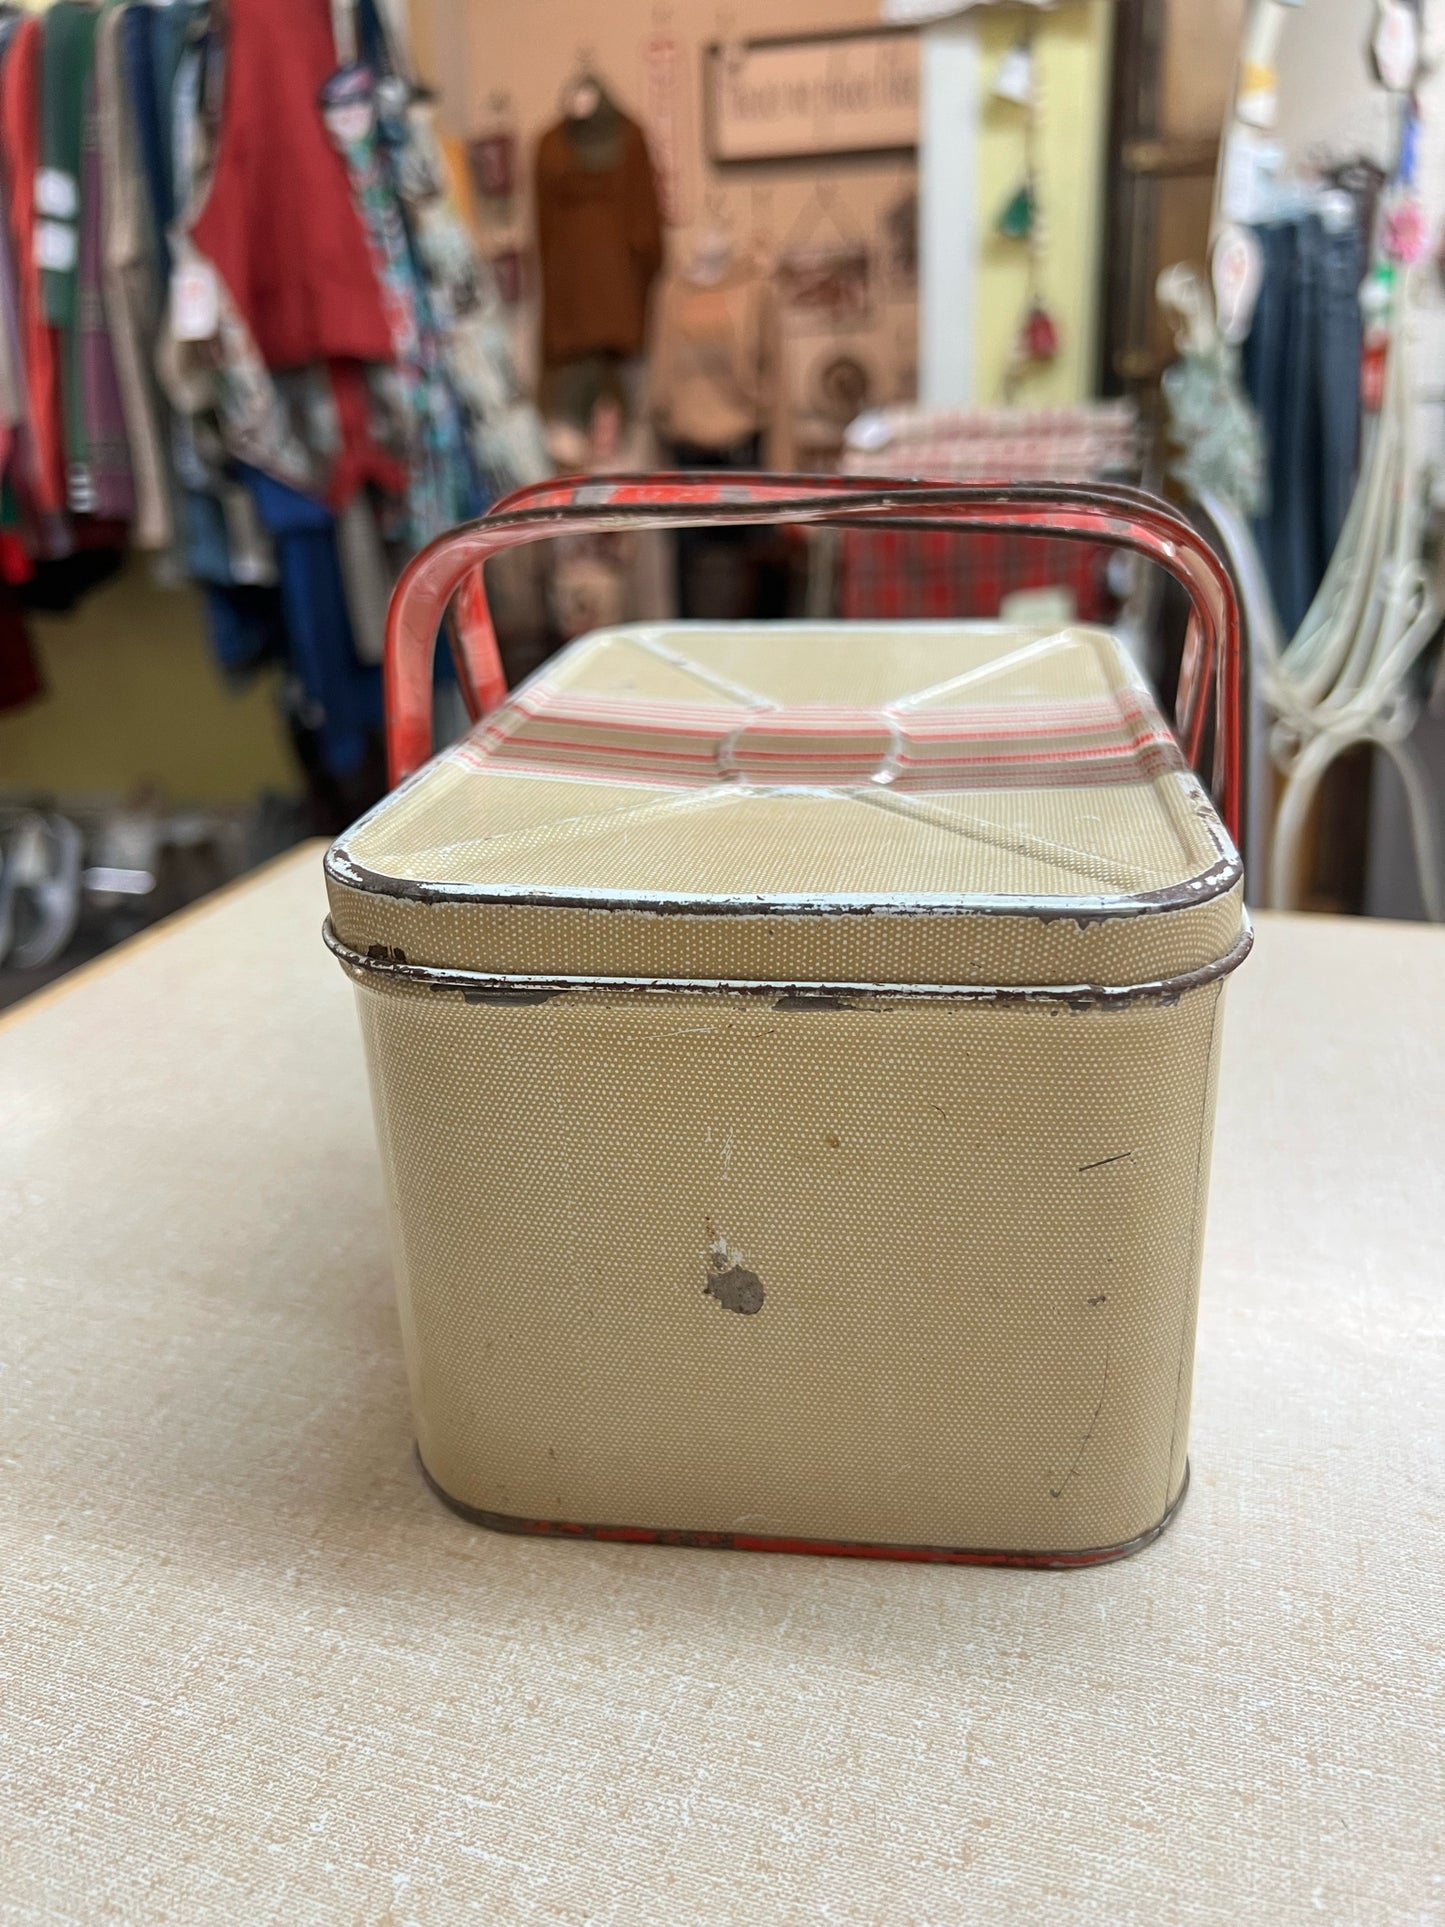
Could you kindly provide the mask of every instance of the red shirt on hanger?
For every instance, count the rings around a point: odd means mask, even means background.
[[[45,320],[35,245],[35,178],[39,155],[41,22],[31,17],[17,26],[0,77],[0,149],[4,155],[5,196],[16,276],[28,422],[33,435],[34,471],[22,477],[33,508],[39,513],[59,513],[65,508],[66,496],[59,367],[55,332]]]
[[[269,367],[281,369],[337,358],[385,362],[392,360],[392,344],[362,225],[352,199],[346,168],[323,123],[318,102],[320,88],[337,66],[328,0],[230,0],[226,83],[213,178],[191,232],[197,246],[218,270]]]

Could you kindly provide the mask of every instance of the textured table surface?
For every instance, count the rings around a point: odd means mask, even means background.
[[[1068,1576],[602,1546],[497,1537],[457,1520],[426,1492],[414,1463],[352,993],[321,945],[320,853],[312,847],[15,1013],[0,1029],[0,1921],[64,1923],[758,1922],[1148,1923],[1148,1927],[1445,1922],[1445,1783],[1442,1779],[1441,1303],[1445,1290],[1445,934],[1408,927],[1271,917],[1232,988],[1198,1351],[1191,1495],[1166,1538],[1130,1562]]]

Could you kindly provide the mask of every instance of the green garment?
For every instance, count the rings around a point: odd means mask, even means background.
[[[97,9],[79,0],[56,0],[42,18],[40,173],[37,177],[37,212],[41,220],[68,231],[72,242],[69,267],[46,267],[41,275],[46,319],[57,328],[74,324],[76,311],[82,137],[85,107],[92,74]],[[67,183],[68,202],[59,199],[49,207],[42,193],[47,178],[56,184]]]
[[[40,153],[37,180],[37,239],[48,237],[64,251],[50,257],[57,265],[44,265],[47,257],[42,253],[41,291],[46,319],[60,332],[63,425],[67,462],[72,473],[88,471],[89,457],[80,366],[79,262],[83,136],[88,108],[93,112],[93,61],[98,9],[80,0],[54,0],[42,20]]]

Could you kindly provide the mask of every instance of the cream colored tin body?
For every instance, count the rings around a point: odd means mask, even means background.
[[[1165,1521],[1184,1488],[1194,1333],[1225,978],[1248,949],[1236,854],[1126,657],[1108,633],[927,624],[864,632],[808,624],[619,631],[584,640],[339,841],[328,858],[332,944],[356,982],[388,1195],[418,1443],[428,1474],[449,1498],[493,1523],[690,1539],[1075,1562],[1141,1543]]]

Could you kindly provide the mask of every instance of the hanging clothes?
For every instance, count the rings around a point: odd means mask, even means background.
[[[320,739],[328,768],[340,776],[360,768],[382,723],[380,671],[358,662],[338,558],[334,518],[326,507],[256,470],[243,470],[259,514],[275,543],[280,571],[280,594],[292,660],[313,711],[308,720]]]
[[[275,585],[255,586],[232,585],[226,588],[204,587],[203,594],[206,627],[213,657],[226,678],[241,683],[265,663],[286,663],[289,654],[284,612],[279,588]]]
[[[7,314],[0,313],[0,473],[7,466],[14,434],[22,419],[19,384],[20,379]],[[0,266],[0,285],[8,278],[8,244],[4,249],[6,260]],[[0,292],[0,306],[4,305],[5,295]]]
[[[58,516],[65,505],[64,459],[59,370],[55,338],[46,317],[36,252],[35,180],[40,152],[40,79],[43,36],[40,19],[27,18],[15,29],[0,77],[0,148],[5,158],[6,207],[16,288],[29,430],[28,466],[19,479],[36,514]]]
[[[541,136],[535,162],[536,223],[542,282],[542,361],[547,369],[598,354],[637,356],[645,346],[648,296],[663,261],[662,218],[653,165],[641,128],[604,97],[590,122],[563,121]]]
[[[0,145],[0,476],[5,475],[17,447],[27,435],[27,408],[19,316],[8,217],[8,198],[5,186],[5,149]],[[21,21],[15,16],[0,18],[0,72]]]
[[[163,389],[186,430],[186,439],[198,462],[203,448],[209,451],[209,490],[223,502],[247,494],[226,477],[230,459],[241,459],[306,492],[323,493],[328,462],[294,422],[226,285],[197,251],[188,228],[204,192],[209,152],[203,132],[207,50],[199,45],[188,48],[178,65],[173,83],[171,179],[179,204],[168,231],[174,286],[198,275],[210,290],[210,329],[178,321],[174,301],[166,302],[154,361]],[[185,340],[176,330],[185,325]]]
[[[225,95],[210,186],[191,226],[192,240],[224,280],[268,367],[286,369],[338,357],[365,362],[390,360],[392,341],[363,226],[353,203],[346,169],[316,110],[317,98],[336,65],[327,0],[231,0]]]
[[[79,286],[82,150],[91,85],[97,11],[82,0],[54,0],[43,19],[41,71],[41,128],[39,164],[35,185],[38,224],[36,238],[45,319],[55,332],[61,383],[67,507],[85,513],[93,508],[81,377]]]
[[[97,27],[95,49],[97,134],[102,182],[101,233],[103,307],[109,335],[134,492],[132,540],[144,550],[165,550],[173,541],[174,525],[170,483],[162,437],[162,406],[147,348],[157,334],[160,304],[155,243],[151,229],[132,106],[122,81],[122,38],[127,0],[105,0]]]
[[[516,371],[507,321],[491,269],[480,259],[449,186],[452,178],[436,133],[434,112],[429,103],[410,101],[401,113],[383,112],[379,125],[392,157],[393,170],[441,342],[446,371],[461,408],[468,447],[492,497],[543,478],[551,472],[536,410],[524,399]]]
[[[1265,262],[1260,294],[1241,358],[1246,389],[1263,423],[1267,450],[1268,506],[1256,525],[1256,537],[1284,632],[1291,635],[1303,619],[1334,552],[1353,494],[1359,437],[1361,321],[1358,293],[1365,263],[1356,225],[1329,227],[1313,211],[1300,218],[1280,221],[1258,231]]]
[[[181,0],[163,10],[134,6],[127,11],[137,131],[151,205],[152,223],[167,285],[177,263],[169,237],[178,212],[189,201],[197,160],[194,130],[199,107],[201,55],[194,30],[204,19],[203,5]],[[192,579],[221,589],[275,580],[275,565],[243,485],[226,473],[225,448],[207,413],[209,384],[192,394],[182,379],[171,388],[168,457],[175,485],[177,537],[183,568]],[[169,319],[169,301],[162,301],[159,350],[165,349]],[[168,372],[164,352],[155,352],[155,365],[163,383]]]
[[[392,359],[402,391],[402,414],[414,426],[407,490],[411,542],[418,548],[466,516],[471,491],[463,453],[460,415],[442,366],[438,333],[402,218],[397,193],[379,146],[374,81],[366,68],[355,66],[333,75],[322,89],[323,118],[347,169],[351,192],[363,226],[387,321]]]
[[[173,0],[165,7],[131,4],[124,8],[121,47],[124,75],[135,124],[137,147],[151,215],[151,223],[162,289],[168,285],[171,266],[168,231],[178,209],[174,172],[174,119],[172,110],[176,77],[193,22],[199,17],[205,0]]]
[[[519,392],[503,306],[443,192],[428,115],[397,67],[395,26],[374,0],[356,0],[358,63],[336,75],[330,0],[55,0],[43,17],[16,19],[0,5],[0,576],[27,606],[67,608],[115,568],[126,532],[199,590],[217,665],[235,679],[271,662],[283,668],[284,707],[313,798],[345,796],[352,816],[381,778],[379,650],[389,587],[413,550],[509,488],[549,472],[535,411]],[[2,610],[4,700],[22,700],[36,681],[20,630]]]
[[[87,93],[82,137],[78,250],[71,387],[80,418],[78,426],[68,432],[72,458],[67,483],[72,510],[130,523],[135,514],[136,498],[126,420],[105,303],[104,216],[105,185],[99,131],[98,84],[93,74]]]
[[[790,411],[782,379],[782,335],[778,305],[771,284],[745,264],[735,264],[714,280],[701,280],[684,273],[673,274],[663,284],[657,303],[650,389],[655,422],[664,440],[727,456],[745,444],[765,447],[764,465],[781,472],[792,466]]]
[[[392,338],[365,229],[354,205],[346,165],[329,138],[316,103],[335,66],[328,0],[234,0],[229,16],[225,91],[212,166],[187,224],[190,242],[216,273],[266,368],[274,373],[323,366],[328,368],[338,440],[325,491],[338,510],[366,485],[388,492],[403,485],[400,465],[417,439],[404,399],[380,373],[393,358]]]

